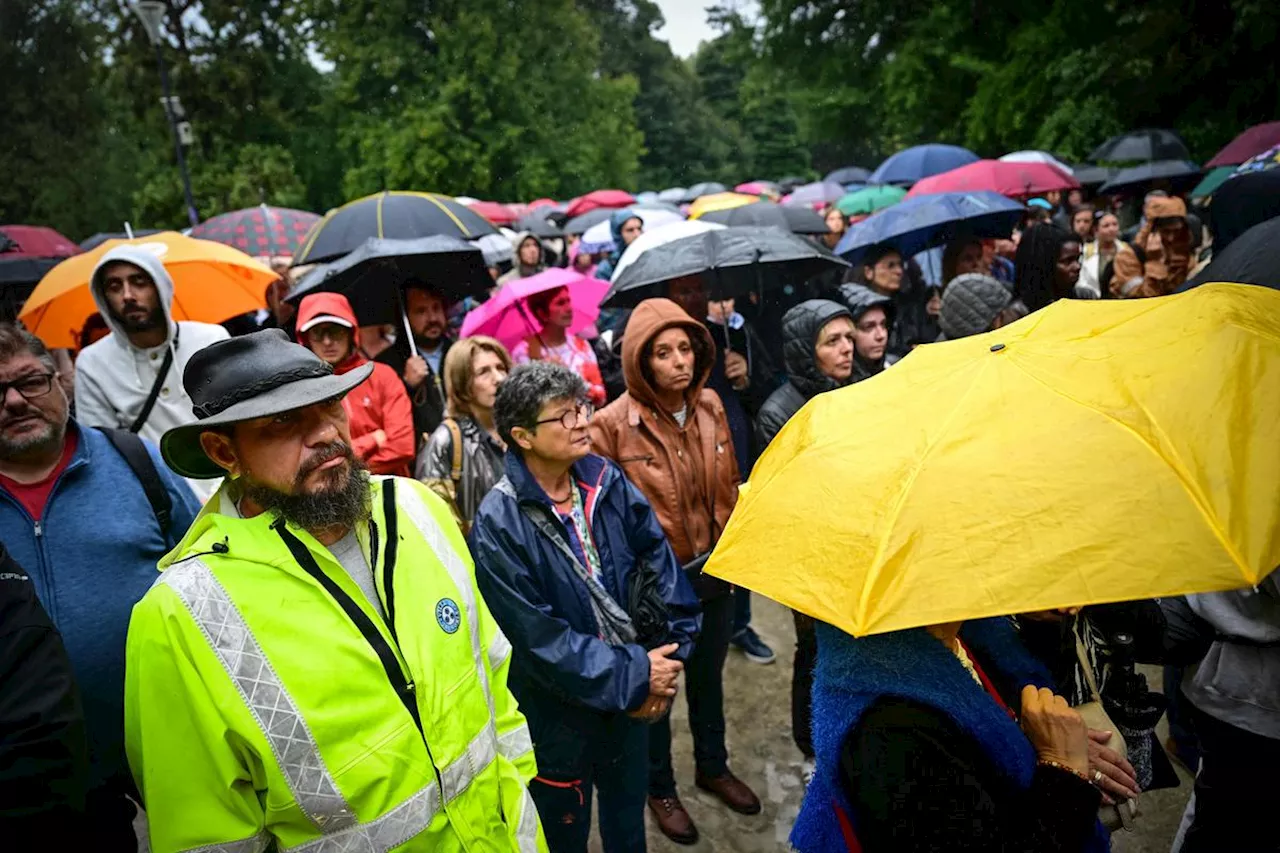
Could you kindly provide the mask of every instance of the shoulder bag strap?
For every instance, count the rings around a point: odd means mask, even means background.
[[[99,427],[99,431],[103,433],[133,472],[144,492],[163,535],[168,539],[171,519],[172,500],[155,466],[154,462],[140,438],[131,431]]]
[[[127,430],[131,433],[137,434],[142,429],[154,407],[174,361],[174,354],[179,342],[180,326],[176,326],[173,341],[167,349],[166,354],[144,404],[138,415]]]

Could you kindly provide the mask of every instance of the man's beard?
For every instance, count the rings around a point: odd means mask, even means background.
[[[426,334],[418,333],[414,334],[415,343],[418,348],[433,351],[440,345],[444,336],[447,327],[440,327],[434,339],[427,337]]]
[[[39,452],[62,446],[65,439],[65,423],[60,425],[51,422],[40,412],[35,413],[45,420],[45,428],[36,433],[29,433],[15,439],[6,439],[0,433],[0,460],[15,461]]]
[[[291,493],[282,492],[270,486],[254,482],[247,474],[243,481],[243,495],[262,508],[308,531],[339,527],[348,529],[370,516],[370,484],[368,470],[364,463],[352,453],[350,447],[340,442],[334,442],[318,454],[296,475]],[[323,487],[318,493],[303,491],[306,478],[320,465],[337,457],[346,457],[348,468],[337,467],[323,472]]]
[[[113,321],[123,327],[126,332],[131,333],[150,331],[163,325],[164,321],[164,314],[158,305],[150,311],[144,318],[132,318],[126,313],[118,314],[114,311],[110,312]]]

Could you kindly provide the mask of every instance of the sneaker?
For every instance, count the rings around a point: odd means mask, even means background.
[[[775,653],[768,645],[764,643],[752,628],[748,626],[732,637],[732,645],[742,651],[748,660],[758,664],[773,664],[776,659]]]

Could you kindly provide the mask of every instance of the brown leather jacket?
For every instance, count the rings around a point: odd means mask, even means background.
[[[595,415],[589,428],[595,451],[615,461],[650,502],[678,559],[685,564],[711,549],[721,535],[736,502],[740,478],[725,412],[716,392],[704,388],[714,361],[714,342],[708,330],[668,299],[652,299],[643,302],[632,312],[623,338],[622,359],[627,392]],[[694,367],[694,379],[685,395],[688,415],[683,427],[656,403],[656,395],[641,369],[641,357],[647,344],[663,330],[676,325],[686,329],[699,355]],[[703,600],[730,591],[726,583],[695,572],[689,578]]]

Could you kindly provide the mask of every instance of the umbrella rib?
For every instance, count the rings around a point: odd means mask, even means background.
[[[908,498],[926,462],[938,444],[948,432],[959,411],[969,399],[983,374],[990,369],[993,362],[988,361],[972,379],[964,394],[955,404],[936,434],[914,464],[894,504],[884,527],[884,532],[877,543],[871,566],[871,572],[878,572],[890,537],[905,506]],[[869,583],[863,585],[857,613],[863,614],[867,613],[869,603],[868,598],[874,584]],[[859,626],[865,630],[867,625]]]
[[[461,221],[458,217],[436,198],[433,194],[423,193],[422,195],[433,203],[455,223],[463,235],[473,233]]]
[[[1052,393],[1108,420],[1129,434],[1155,456],[1166,463],[1195,505],[1211,532],[1240,571],[1243,578],[1249,580],[1251,570],[1229,540],[1223,536],[1221,526],[1192,480],[1186,474],[1185,466],[1175,452],[1167,454],[1154,445],[1130,425],[1107,412],[1074,397],[1048,383],[1015,359],[1012,363],[1024,374]],[[1135,398],[1134,402],[1148,418],[1153,427],[1162,437],[1166,437],[1163,430],[1141,402]]]

